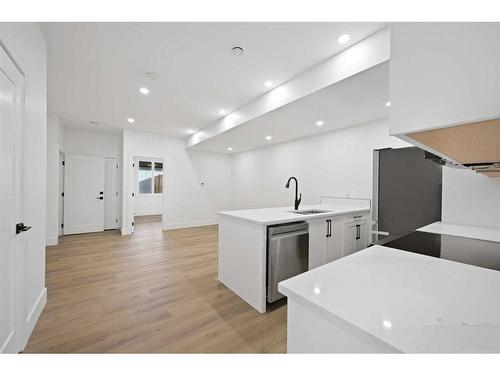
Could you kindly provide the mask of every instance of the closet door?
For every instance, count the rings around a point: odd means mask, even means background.
[[[104,231],[104,187],[105,159],[101,157],[67,154],[65,161],[65,174],[64,235],[72,234]]]

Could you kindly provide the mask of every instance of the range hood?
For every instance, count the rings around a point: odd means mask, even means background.
[[[491,120],[478,122],[455,126],[424,131],[407,134],[407,136],[421,145],[430,151],[444,157],[446,164],[457,165],[468,168],[485,175],[493,177],[500,177],[500,118]]]

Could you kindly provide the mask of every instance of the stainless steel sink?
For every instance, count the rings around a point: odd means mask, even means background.
[[[293,211],[290,212],[303,215],[306,215],[317,214],[330,212],[331,211],[321,210],[316,210],[312,209],[311,210],[307,210]]]

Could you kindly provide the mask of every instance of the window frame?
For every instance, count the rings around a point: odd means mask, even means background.
[[[162,193],[154,193],[154,179],[155,167],[157,163],[162,163],[162,175],[163,177],[165,174],[164,160],[160,159],[141,157],[137,157],[134,161],[135,165],[135,169],[136,171],[135,176],[136,196],[159,196],[163,194],[164,184],[164,176],[162,179]],[[139,162],[147,162],[151,163],[151,192],[147,193],[141,193],[139,187]]]

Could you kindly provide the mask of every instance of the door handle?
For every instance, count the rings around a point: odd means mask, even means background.
[[[16,224],[16,234],[30,230],[33,227],[24,225],[25,224],[21,222]]]
[[[331,220],[326,220],[327,226],[327,232],[326,237],[331,237]]]
[[[102,197],[97,197],[96,200],[102,200],[105,198],[101,196]]]
[[[356,225],[356,240],[360,239],[360,225],[358,225],[360,224]]]

